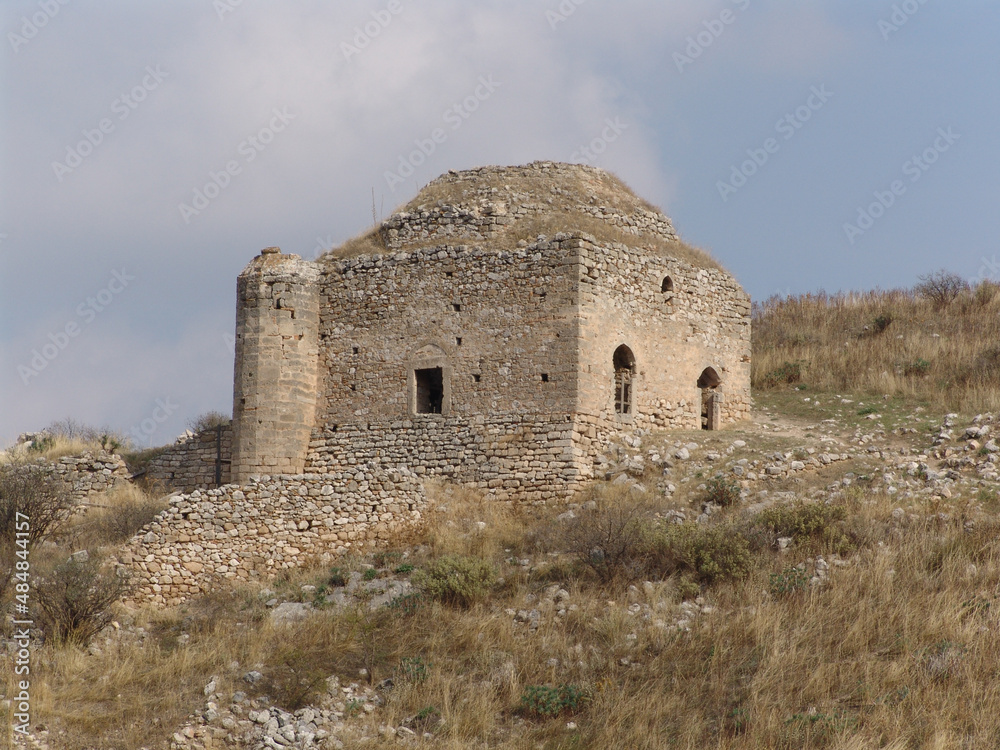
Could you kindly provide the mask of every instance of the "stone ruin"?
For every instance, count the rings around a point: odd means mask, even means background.
[[[705,254],[680,243],[669,219],[638,199],[614,177],[593,167],[545,162],[510,168],[489,167],[447,174],[430,183],[410,204],[368,234],[309,262],[268,247],[238,277],[232,478],[237,483],[256,475],[326,473],[357,463],[405,467],[420,475],[441,475],[510,499],[546,500],[567,496],[591,478],[600,444],[622,429],[716,428],[748,417],[750,401],[750,300],[734,278]]]
[[[704,253],[680,242],[669,220],[602,169],[543,161],[525,166],[450,172],[427,185],[407,206],[371,231],[311,261],[267,247],[238,277],[231,484],[174,497],[170,508],[138,535],[121,561],[139,573],[141,598],[171,604],[210,588],[217,579],[244,580],[381,542],[420,524],[426,503],[422,480],[434,476],[480,488],[498,499],[539,502],[568,498],[593,478],[601,448],[623,432],[660,429],[716,429],[750,416],[750,299],[734,278]],[[183,466],[168,465],[171,472],[185,477]]]

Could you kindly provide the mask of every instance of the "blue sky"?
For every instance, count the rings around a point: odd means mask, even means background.
[[[120,430],[142,445],[170,442],[198,413],[231,410],[235,277],[260,248],[272,245],[308,257],[369,227],[373,201],[383,217],[441,172],[480,165],[583,159],[614,172],[671,217],[685,240],[710,250],[758,300],[776,294],[913,286],[918,275],[945,267],[968,278],[1000,278],[998,175],[1000,164],[1000,6],[982,0],[661,2],[578,0],[374,0],[347,4],[300,0],[177,0],[139,3],[110,0],[6,0],[0,17],[0,443],[64,417]]]

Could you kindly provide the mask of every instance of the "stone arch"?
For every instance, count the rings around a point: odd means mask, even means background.
[[[671,277],[668,275],[663,278],[661,285],[661,292],[667,295],[672,295],[674,288],[674,283]]]
[[[451,405],[451,379],[452,373],[451,358],[444,348],[433,342],[423,342],[407,359],[407,402],[408,412],[412,415],[435,414],[445,416],[450,415]]]
[[[634,411],[634,377],[636,370],[636,364],[633,352],[627,345],[622,344],[615,351],[613,357],[614,381],[614,407],[615,413],[624,416],[631,416]]]
[[[715,368],[710,366],[704,369],[698,379],[697,384],[701,394],[701,428],[707,430],[715,430],[721,428],[721,406],[723,401],[722,380]]]

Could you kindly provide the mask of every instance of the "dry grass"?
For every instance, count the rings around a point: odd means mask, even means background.
[[[331,673],[352,682],[365,667],[372,685],[392,676],[396,684],[376,713],[351,720],[368,726],[372,747],[395,747],[397,741],[379,738],[378,725],[396,726],[424,710],[437,747],[752,748],[835,748],[995,746],[1000,738],[1000,696],[995,675],[1000,649],[1000,536],[996,522],[981,519],[977,532],[964,533],[959,511],[947,522],[933,515],[891,525],[891,498],[857,492],[843,500],[855,524],[873,532],[846,567],[832,573],[828,584],[780,595],[771,592],[768,575],[798,561],[765,549],[755,553],[753,573],[744,581],[715,583],[701,591],[715,611],[701,614],[686,631],[674,626],[682,591],[675,577],[629,594],[622,580],[603,585],[580,569],[539,549],[558,549],[561,530],[553,508],[522,514],[470,491],[440,486],[437,519],[414,560],[418,563],[446,554],[472,554],[493,563],[505,578],[488,599],[465,610],[428,601],[415,613],[321,612],[288,628],[274,628],[253,591],[221,592],[180,609],[123,614],[149,633],[143,645],[125,641],[91,657],[78,650],[40,647],[33,686],[37,718],[60,732],[58,748],[138,748],[168,736],[205,701],[200,689],[214,676],[223,694],[243,688],[239,676],[255,667],[271,678],[266,688],[279,702],[292,700],[290,675],[318,684]],[[528,686],[578,685],[589,696],[577,712],[551,718],[523,715],[518,708]],[[559,617],[544,598],[553,583],[568,589],[574,609]],[[516,623],[506,609],[540,608],[538,631]],[[536,549],[531,568],[506,562],[529,546]],[[649,606],[649,616],[628,612],[630,600]],[[426,669],[416,678],[401,666],[416,660]],[[320,571],[298,571],[295,585]],[[7,685],[11,679],[9,663],[2,667]],[[726,517],[739,525],[738,510]]]
[[[786,363],[800,363],[803,382],[825,391],[916,397],[942,409],[972,412],[1000,409],[1000,296],[994,283],[984,282],[943,309],[936,309],[933,303],[905,290],[829,295],[821,293],[783,299],[773,298],[755,306],[753,316],[753,344],[752,383],[755,388],[766,388]]]

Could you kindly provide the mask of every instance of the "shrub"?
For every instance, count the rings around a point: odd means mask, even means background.
[[[773,388],[785,384],[793,384],[801,382],[802,374],[802,367],[800,362],[786,362],[779,367],[767,373],[763,378],[761,385],[765,388]]]
[[[315,655],[296,646],[288,645],[277,656],[278,664],[270,669],[267,678],[262,684],[263,691],[279,705],[289,711],[294,712],[314,702],[320,690],[325,684],[327,674],[316,662]]]
[[[909,376],[920,376],[924,375],[929,371],[931,364],[927,359],[919,358],[912,362],[905,364],[903,368],[904,375]]]
[[[424,605],[424,596],[419,592],[412,592],[395,597],[385,605],[391,611],[402,616],[408,616],[417,612]]]
[[[73,505],[73,501],[67,486],[54,478],[50,469],[43,465],[14,462],[0,465],[0,600],[5,593],[11,579],[17,548],[31,550],[37,542],[49,537],[68,515]],[[28,535],[22,545],[17,544],[16,523],[23,515],[29,518]]]
[[[231,418],[223,413],[216,411],[210,411],[200,415],[189,422],[189,428],[196,433],[222,426],[228,426],[231,422]]]
[[[410,682],[418,683],[426,681],[430,669],[433,665],[425,662],[419,657],[406,657],[401,660],[398,671],[403,678]]]
[[[555,688],[537,685],[526,686],[520,698],[520,708],[523,713],[530,716],[547,718],[557,716],[563,713],[574,713],[580,710],[590,698],[586,690],[578,686],[570,684],[562,684]]]
[[[893,318],[891,314],[885,313],[876,316],[866,328],[867,333],[870,335],[875,335],[880,334],[886,330],[891,325]]]
[[[726,507],[738,504],[740,497],[740,486],[734,481],[721,476],[710,479],[707,483],[706,500],[721,506]]]
[[[808,574],[800,567],[788,567],[778,573],[771,573],[769,577],[769,589],[772,595],[781,596],[797,593],[804,590],[808,586],[809,580]]]
[[[601,580],[607,582],[621,576],[631,578],[637,576],[643,568],[644,542],[647,535],[645,518],[649,512],[649,505],[626,488],[612,487],[596,498],[597,507],[592,510],[582,512],[568,522],[565,528],[565,546],[578,560],[593,570]]]
[[[429,596],[446,604],[463,607],[467,607],[486,596],[497,578],[495,568],[487,562],[476,558],[459,556],[443,556],[433,561],[428,567],[415,571],[412,577],[413,583]]]
[[[653,529],[649,538],[649,567],[663,577],[676,573],[691,573],[701,582],[709,585],[717,582],[744,580],[754,566],[747,539],[731,527],[719,526],[707,528],[693,524],[662,524]]]
[[[939,310],[949,305],[964,291],[969,289],[968,283],[960,276],[942,269],[929,274],[918,276],[919,282],[913,289],[920,296],[929,300]]]
[[[347,582],[347,577],[342,569],[338,567],[332,567],[326,583],[331,586],[339,587],[346,586]]]
[[[985,307],[996,298],[998,292],[1000,292],[1000,284],[987,279],[985,279],[975,286],[973,300],[976,305],[981,307]]]
[[[814,539],[830,541],[836,541],[842,531],[836,524],[845,520],[847,514],[844,507],[817,503],[799,503],[792,505],[782,505],[768,508],[757,515],[753,522],[755,526],[770,533],[774,537],[790,537],[797,542],[807,539]]]
[[[36,582],[36,601],[40,611],[39,616],[43,629],[49,638],[58,643],[69,643],[85,645],[112,620],[111,606],[132,590],[131,582],[121,571],[102,571],[100,562],[95,559],[83,561],[70,558]]]

